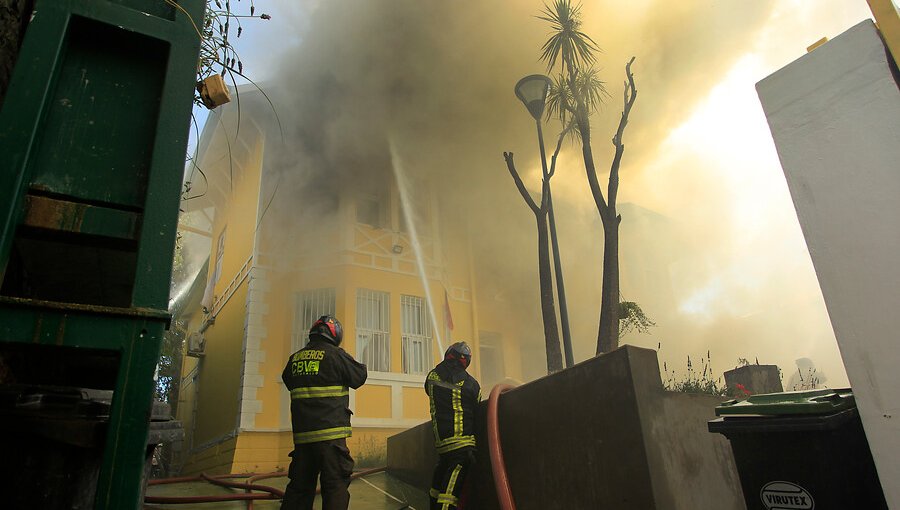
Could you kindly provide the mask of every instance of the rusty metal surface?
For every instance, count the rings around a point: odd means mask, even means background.
[[[127,239],[136,239],[140,218],[140,214],[132,212],[34,195],[26,195],[24,225],[31,227],[97,235],[108,237]]]
[[[25,204],[26,215],[23,223],[28,226],[75,232],[80,232],[87,206],[88,205],[36,196],[27,196]]]
[[[171,314],[165,310],[135,307],[127,308],[48,301],[4,296],[0,296],[0,305],[5,305],[61,311],[136,318],[163,320],[168,324],[171,320]]]
[[[203,20],[204,0],[179,0],[177,7],[158,0],[55,0],[40,2],[40,14],[31,21],[0,114],[0,270],[6,297],[0,300],[0,347],[44,354],[43,348],[80,357],[97,351],[114,356],[118,368],[105,373],[101,387],[115,390],[103,449],[89,448],[94,464],[65,467],[60,476],[91,473],[95,490],[86,483],[73,484],[81,493],[79,508],[137,509],[148,429],[147,414],[152,400],[153,376],[166,323],[175,229],[199,44],[193,20]],[[20,479],[42,490],[61,486],[43,467]],[[74,508],[65,502],[72,490],[62,487],[58,506],[42,500],[35,508]],[[37,377],[56,377],[55,370],[28,370]],[[7,455],[12,466],[22,466],[24,455]],[[16,502],[4,502],[3,507],[24,507]]]

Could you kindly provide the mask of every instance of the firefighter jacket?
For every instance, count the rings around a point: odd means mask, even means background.
[[[439,454],[445,453],[468,446],[476,447],[475,429],[477,406],[481,399],[480,384],[460,365],[458,360],[448,359],[438,364],[428,375],[425,382],[425,389],[429,397],[435,446]]]
[[[349,400],[349,388],[359,388],[367,379],[367,369],[365,365],[354,360],[352,356],[324,339],[314,336],[304,348],[291,355],[283,372],[282,379],[291,395],[291,412],[294,444],[303,444],[343,438],[351,436]]]

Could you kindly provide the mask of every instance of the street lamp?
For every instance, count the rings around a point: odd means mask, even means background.
[[[515,89],[516,96],[522,101],[534,119],[539,122],[545,107],[546,98],[549,92],[551,81],[547,76],[535,74],[523,78],[516,84]]]
[[[543,174],[543,178],[547,183],[549,222],[559,303],[563,337],[563,344],[566,363],[566,367],[574,366],[574,361],[567,310],[567,305],[556,231],[555,219],[549,183],[549,174],[546,159],[541,120],[546,104],[546,99],[550,89],[551,81],[547,76],[537,74],[524,77],[515,85],[515,94],[523,103],[536,122]]]

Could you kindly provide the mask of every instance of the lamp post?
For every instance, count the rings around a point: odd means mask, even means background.
[[[530,75],[519,80],[515,87],[515,94],[523,103],[528,111],[535,120],[537,129],[543,175],[543,179],[548,182],[547,190],[548,196],[549,222],[559,305],[562,327],[564,353],[567,367],[571,367],[574,363],[568,318],[564,284],[557,238],[554,213],[549,183],[549,173],[546,160],[541,121],[551,83],[551,79],[543,75]]]

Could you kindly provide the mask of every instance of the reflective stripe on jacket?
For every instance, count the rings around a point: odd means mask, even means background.
[[[349,437],[353,433],[350,424],[349,388],[360,388],[367,378],[367,370],[364,364],[359,363],[343,350],[320,338],[314,336],[304,348],[291,355],[283,372],[282,379],[291,395],[291,407],[293,438],[295,444],[311,443]]]
[[[477,408],[480,397],[480,387],[477,381],[467,373],[457,360],[445,360],[429,373],[425,382],[425,389],[429,397],[435,447],[440,454],[468,446],[477,446],[474,434]]]

